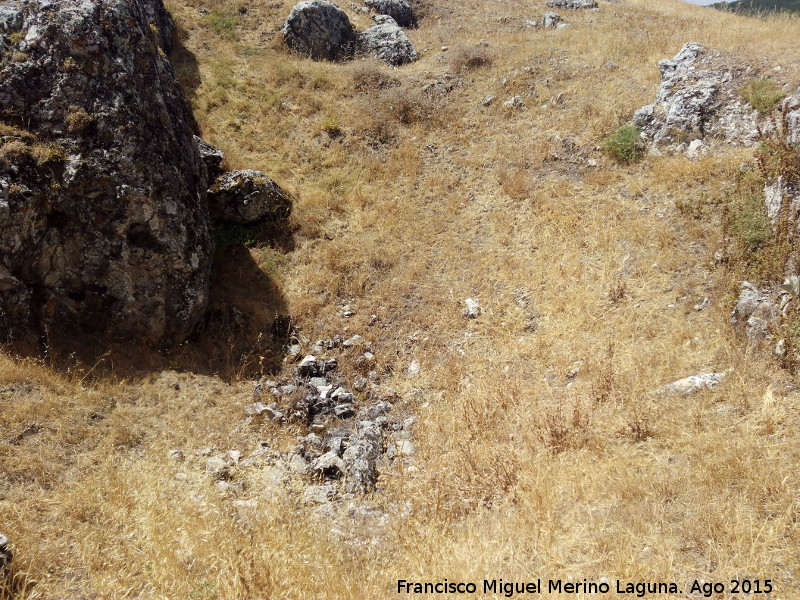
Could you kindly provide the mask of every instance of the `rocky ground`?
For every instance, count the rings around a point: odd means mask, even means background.
[[[797,526],[798,298],[796,242],[800,76],[794,20],[759,21],[657,0],[520,2],[369,0],[365,2],[141,2],[57,0],[54,5],[0,1],[0,217],[7,233],[0,237],[0,328],[11,343],[28,338],[24,359],[19,342],[0,357],[0,566],[3,597],[384,598],[399,580],[557,577],[677,581],[687,598],[690,579],[771,578],[781,597],[792,597],[800,562]]]

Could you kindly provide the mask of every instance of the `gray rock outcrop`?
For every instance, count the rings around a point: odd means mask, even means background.
[[[207,303],[212,244],[206,199],[207,173],[193,138],[193,121],[166,55],[175,29],[161,0],[50,0],[46,2],[5,1],[0,4],[0,226],[0,338],[66,323],[80,331],[94,331],[166,345],[184,339],[203,313]]]
[[[417,50],[406,34],[391,17],[382,15],[375,17],[376,25],[365,30],[357,35],[357,43],[360,51],[367,54],[373,54],[392,66],[398,66],[416,61],[418,57]]]
[[[578,9],[588,9],[597,8],[598,4],[596,0],[548,0],[546,3],[547,6],[553,8],[566,8],[575,10]]]
[[[729,57],[706,49],[697,42],[685,44],[673,60],[660,60],[661,82],[655,102],[640,109],[634,114],[634,123],[641,131],[644,138],[656,146],[670,146],[679,151],[686,151],[693,140],[720,140],[729,144],[750,146],[757,140],[757,112],[740,98],[739,90],[744,81],[746,70]]]
[[[281,30],[285,43],[297,52],[307,55],[316,60],[336,60],[347,56],[351,50],[356,38],[355,31],[346,13],[335,4],[326,0],[302,1],[293,7]]]
[[[397,22],[397,24],[403,27],[412,27],[416,25],[416,21],[412,7],[407,0],[364,0],[365,5],[377,13],[383,15],[388,15]]]
[[[740,289],[740,294],[731,316],[731,323],[737,332],[752,342],[756,342],[771,337],[771,329],[779,323],[781,313],[779,300],[776,295],[771,295],[767,292],[763,292],[750,282],[742,282]]]
[[[280,221],[286,219],[291,211],[291,199],[275,182],[262,172],[253,170],[240,170],[227,173],[218,178],[207,192],[212,217],[215,221],[239,224],[249,224],[261,221]]]
[[[222,175],[223,171],[221,167],[224,156],[222,151],[201,139],[200,137],[194,135],[194,140],[197,147],[201,159],[205,165],[208,181],[212,182]]]

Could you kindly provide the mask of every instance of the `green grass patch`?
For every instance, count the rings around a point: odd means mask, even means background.
[[[632,125],[625,125],[603,140],[602,147],[614,160],[621,164],[630,164],[638,161],[642,159],[644,155],[644,143],[641,137],[639,129]]]
[[[779,85],[774,81],[766,77],[756,77],[743,87],[741,91],[741,98],[748,103],[762,116],[769,114],[780,102],[785,96],[785,94]]]

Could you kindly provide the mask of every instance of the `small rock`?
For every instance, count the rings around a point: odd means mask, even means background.
[[[183,461],[185,457],[183,452],[179,449],[172,449],[168,451],[167,455],[170,460],[177,461]]]
[[[237,450],[229,450],[226,455],[230,458],[234,465],[239,463],[239,462],[241,458],[241,452]]]
[[[355,410],[353,404],[341,404],[334,407],[334,414],[337,418],[344,419],[352,418],[355,414]]]
[[[355,335],[350,338],[344,341],[342,344],[343,347],[348,348],[361,345],[364,343],[363,337],[359,335]]]
[[[324,377],[313,377],[309,380],[309,384],[319,390],[319,388],[323,388],[329,385],[327,379]]]
[[[407,370],[407,375],[412,378],[418,376],[421,370],[421,366],[419,362],[415,360],[416,361],[412,361]]]
[[[368,380],[363,377],[359,377],[354,380],[353,384],[353,388],[357,391],[365,391],[368,385]]]
[[[314,460],[311,465],[311,470],[314,472],[327,479],[336,479],[341,477],[345,471],[345,464],[335,451],[331,451]]]
[[[343,306],[339,314],[343,317],[345,318],[349,318],[355,315],[356,311],[348,304],[348,305]]]
[[[488,95],[481,102],[482,106],[487,107],[491,105],[496,98],[496,96],[494,95]]]
[[[270,420],[277,422],[283,422],[285,419],[285,414],[277,409],[277,404],[274,403],[268,406],[267,406],[264,412],[268,416]]]
[[[476,319],[482,313],[482,309],[477,300],[468,297],[465,301],[465,308],[463,312],[464,317],[471,319]]]
[[[544,14],[543,21],[543,27],[548,28],[556,28],[557,24],[562,23],[562,17],[558,13],[552,12],[548,12]]]
[[[231,479],[231,464],[229,459],[227,460],[221,457],[212,457],[207,460],[205,468],[207,473],[217,480],[227,480]]]
[[[717,372],[699,375],[695,375],[678,380],[660,388],[657,393],[664,395],[681,396],[685,396],[704,389],[711,389],[719,385],[727,374],[724,372]]]
[[[267,405],[261,402],[257,402],[255,403],[249,404],[244,407],[244,411],[246,415],[251,416],[259,416],[267,410]]]
[[[702,311],[703,310],[709,306],[710,302],[709,298],[705,297],[702,300],[694,306],[694,310],[698,311]]]
[[[450,46],[444,45],[442,46],[441,47],[441,51],[444,52],[448,51]]]
[[[298,375],[305,377],[314,377],[322,374],[319,363],[314,355],[307,355],[300,363],[298,366]]]
[[[503,107],[508,108],[519,109],[524,107],[525,103],[522,97],[518,95],[516,95],[511,98],[507,100],[503,103]]]
[[[336,496],[336,488],[335,484],[329,483],[322,485],[311,485],[306,487],[303,493],[303,502],[307,504],[325,504],[331,500]]]
[[[343,387],[338,387],[331,395],[331,399],[338,404],[352,403],[354,400],[353,394],[349,392]]]
[[[327,374],[338,369],[339,365],[336,358],[332,358],[327,360],[323,364],[323,372]]]
[[[304,459],[298,454],[293,454],[289,461],[289,468],[293,473],[300,474],[304,474],[308,469],[308,465]]]

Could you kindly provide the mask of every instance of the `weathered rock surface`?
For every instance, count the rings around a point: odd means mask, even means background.
[[[562,22],[562,17],[558,13],[552,12],[548,12],[543,15],[542,27],[552,29],[556,28],[560,25],[564,25]]]
[[[398,66],[416,61],[418,57],[417,50],[406,34],[390,16],[376,16],[377,24],[357,34],[357,43],[360,51],[369,54],[373,54],[392,66]]]
[[[695,375],[680,379],[665,386],[659,389],[658,393],[665,395],[680,396],[686,396],[705,389],[711,389],[719,385],[726,376],[726,372],[717,372],[698,375]]]
[[[165,55],[175,28],[160,0],[53,0],[46,2],[5,1],[0,4],[0,121],[5,126],[0,145],[0,281],[0,337],[67,323],[73,328],[168,344],[183,339],[203,314],[207,301],[212,244],[206,200],[207,174],[193,137],[192,119],[176,82],[175,74]]]
[[[399,25],[403,27],[412,27],[416,25],[416,21],[412,7],[407,0],[364,0],[365,5],[377,13],[383,15],[388,15]]]
[[[317,60],[334,60],[347,56],[356,40],[356,35],[348,16],[337,5],[326,0],[302,1],[293,7],[281,30],[285,43],[296,51]]]
[[[800,99],[793,97],[787,97],[782,104],[782,109],[786,114],[786,121],[787,129],[786,133],[788,141],[793,144],[800,145]]]
[[[583,9],[597,8],[598,4],[596,0],[548,0],[546,3],[547,6],[553,8]]]
[[[757,114],[752,107],[740,99],[739,90],[745,82],[747,70],[731,58],[705,48],[697,42],[686,44],[672,60],[662,60],[659,64],[662,79],[655,102],[636,111],[634,121],[645,139],[657,146],[671,146],[679,151],[686,151],[693,140],[720,140],[733,145],[753,145],[757,136]]]
[[[262,172],[253,170],[241,170],[227,173],[218,178],[207,192],[212,217],[215,221],[239,224],[247,224],[263,221],[278,221],[287,219],[291,211],[291,199],[275,182]]]
[[[224,154],[222,151],[201,139],[200,137],[194,135],[194,140],[198,150],[201,159],[205,165],[208,181],[212,182],[222,175],[222,171],[221,164],[224,158]]]
[[[778,295],[759,290],[754,284],[745,281],[741,283],[739,297],[731,316],[731,323],[739,334],[743,335],[752,342],[756,342],[771,337],[771,329],[778,324],[781,313]]]
[[[372,421],[362,421],[358,423],[356,434],[351,439],[348,447],[343,454],[343,460],[345,467],[345,484],[347,492],[356,493],[367,493],[373,489],[378,478],[377,459],[381,456],[383,449],[383,435],[380,426]]]

